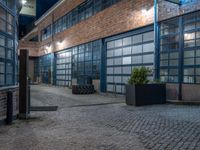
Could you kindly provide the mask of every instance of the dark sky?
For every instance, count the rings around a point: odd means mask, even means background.
[[[57,2],[60,0],[36,0],[36,17],[27,16],[21,15],[19,17],[19,36],[21,37],[28,33],[27,32],[31,30],[32,27],[34,22],[40,17],[50,8]]]

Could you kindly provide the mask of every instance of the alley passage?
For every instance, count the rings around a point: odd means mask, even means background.
[[[117,97],[106,95],[72,95],[70,89],[37,85],[31,87],[32,101],[32,106],[48,106],[55,105],[59,106],[58,110],[54,112],[31,112],[31,119],[24,121],[17,121],[11,126],[0,126],[0,150],[138,150],[151,149],[156,150],[163,149],[181,149],[179,150],[189,149],[200,150],[200,106],[188,106],[166,105],[159,105],[140,107],[126,106],[124,102],[124,97]]]

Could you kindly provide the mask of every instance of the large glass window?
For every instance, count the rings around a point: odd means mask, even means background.
[[[44,40],[48,38],[52,35],[52,26],[50,25],[41,31],[43,32],[41,33],[42,35],[41,34],[42,40]]]
[[[16,73],[15,73],[17,62],[17,53],[15,49],[16,49],[17,45],[14,44],[17,39],[14,38],[16,38],[15,35],[16,34],[15,27],[14,16],[6,9],[5,8],[7,7],[2,7],[1,5],[5,4],[6,5],[10,8],[14,8],[14,1],[12,0],[8,0],[10,1],[5,1],[2,3],[4,4],[0,3],[0,31],[1,31],[0,36],[0,86],[7,86],[16,84]]]
[[[53,62],[54,56],[53,54],[52,54],[46,54],[48,55],[41,56],[39,60],[39,68],[40,68],[39,70],[42,81],[42,83],[46,83],[47,84],[51,83],[52,79]]]
[[[197,12],[193,13],[182,16],[162,22],[160,28],[160,77],[162,81],[167,82],[178,82],[180,81],[184,83],[200,83],[199,71],[200,67],[200,17],[200,12]]]
[[[106,72],[107,80],[107,91],[110,92],[123,93],[125,92],[124,85],[127,84],[129,78],[131,73],[132,69],[142,66],[144,66],[153,69],[154,61],[154,32],[152,31],[150,32],[142,33],[135,35],[114,40],[108,41],[107,44],[107,68]],[[153,73],[152,73],[150,74],[149,75],[149,79],[153,79]]]
[[[200,16],[200,12],[196,12],[198,13],[194,13],[187,15],[183,16],[183,21],[184,45],[183,64],[183,82],[186,83],[200,83],[199,73],[200,65]]]
[[[177,17],[176,19],[172,19],[161,23],[160,30],[161,35],[160,38],[160,77],[161,81],[166,82],[178,82],[179,80],[178,76],[179,68],[179,54],[180,50],[179,43],[180,38],[179,37],[180,33],[179,28],[179,20]]]
[[[56,53],[56,85],[68,86],[71,85],[71,79],[73,78],[77,79],[78,84],[86,84],[88,78],[95,79],[99,79],[100,77],[101,56],[101,40],[97,40],[97,41],[92,42],[81,45]]]
[[[72,67],[71,58],[71,49],[69,49],[64,51],[63,51],[56,54],[56,85],[63,86],[70,86],[71,84],[71,65]]]
[[[99,79],[100,77],[101,56],[101,40],[97,40],[97,41],[92,42],[82,45],[73,48],[72,65],[72,74],[73,78],[77,78],[79,84],[86,84],[87,79],[90,78],[95,79]]]

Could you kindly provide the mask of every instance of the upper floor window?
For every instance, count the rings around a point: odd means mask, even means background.
[[[75,8],[71,11],[67,13],[67,14],[55,21],[52,28],[53,28],[53,34],[55,34],[61,32],[66,29],[67,29],[80,22],[87,19],[88,18],[105,9],[120,1],[121,0],[86,0],[86,1]],[[42,40],[44,40],[49,37],[47,36],[46,38],[46,35],[44,39],[43,37]],[[47,28],[43,30],[47,30]]]
[[[0,31],[2,31],[8,34],[13,35],[15,30],[14,25],[14,17],[7,11],[2,7],[0,5]]]
[[[52,35],[52,25],[49,25],[49,26],[44,29],[43,28],[41,35],[42,33],[41,37],[42,35],[42,40],[44,40],[48,38]]]

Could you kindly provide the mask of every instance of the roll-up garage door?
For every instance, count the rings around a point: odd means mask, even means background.
[[[71,65],[72,67],[71,62],[71,49],[68,49],[68,50],[57,53],[56,54],[56,85],[61,86],[70,86],[71,84]]]
[[[125,83],[126,85],[131,74],[132,69],[134,68],[143,66],[148,67],[152,69],[154,68],[154,33],[153,31],[149,31],[144,33],[139,33],[126,36],[121,35],[118,39],[117,36],[106,41],[106,51],[107,57],[106,55],[107,60],[106,65],[106,82],[107,92],[122,94],[126,93],[125,92]],[[153,78],[153,73],[148,77],[151,79]]]

